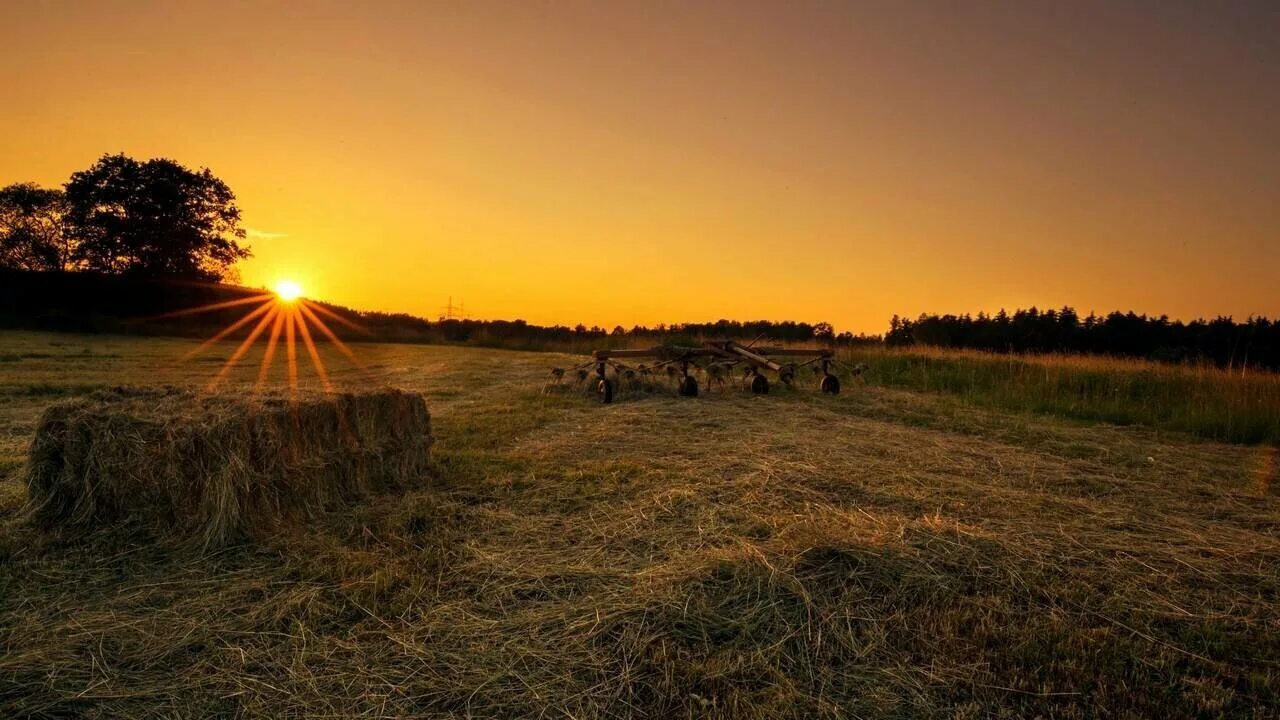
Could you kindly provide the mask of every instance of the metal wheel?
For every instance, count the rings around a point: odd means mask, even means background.
[[[820,388],[821,392],[834,395],[839,393],[840,389],[840,384],[838,379],[835,375],[825,374],[820,381]]]
[[[766,377],[760,374],[755,374],[751,380],[751,390],[753,394],[767,394],[769,391],[769,383]]]
[[[596,391],[600,398],[603,404],[608,404],[612,402],[614,389],[611,381],[602,377],[597,380]]]
[[[698,394],[698,383],[694,377],[685,375],[681,382],[678,391],[680,396],[691,397],[696,397]]]

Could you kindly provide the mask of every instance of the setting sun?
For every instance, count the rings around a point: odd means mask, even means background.
[[[291,302],[299,298],[302,293],[302,288],[300,284],[295,281],[289,280],[282,280],[275,284],[274,291],[280,300]]]

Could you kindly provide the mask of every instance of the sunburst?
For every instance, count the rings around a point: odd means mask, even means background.
[[[274,289],[276,295],[282,302],[292,303],[301,297],[302,293],[301,285],[295,281],[286,279],[278,282]]]
[[[326,317],[356,331],[367,333],[365,328],[304,297],[301,286],[296,281],[284,280],[276,284],[273,292],[265,292],[242,298],[214,303],[164,314],[152,319],[168,319],[235,307],[249,306],[245,314],[182,356],[183,361],[191,360],[234,333],[252,324],[251,329],[208,383],[206,389],[212,393],[226,379],[259,339],[264,338],[266,344],[254,386],[255,393],[265,385],[282,341],[284,345],[289,388],[295,396],[299,388],[298,342],[300,338],[315,374],[326,392],[333,391],[333,385],[312,333],[313,329],[362,371],[364,366],[347,344],[339,338],[320,316]]]

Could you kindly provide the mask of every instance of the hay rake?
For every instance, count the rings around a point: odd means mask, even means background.
[[[699,382],[691,370],[701,370],[706,378],[706,390],[718,385],[723,390],[727,383],[733,382],[739,370],[742,386],[755,394],[767,394],[771,384],[765,372],[775,373],[778,382],[788,386],[794,385],[801,368],[810,368],[818,378],[818,389],[825,394],[839,394],[841,381],[832,371],[838,364],[830,349],[798,349],[744,345],[735,341],[719,339],[706,341],[699,347],[663,346],[641,349],[595,350],[591,359],[572,368],[570,378],[584,383],[591,379],[592,389],[603,403],[611,403],[620,383],[665,377],[674,382],[679,396],[694,397],[699,394]],[[552,374],[555,383],[561,383],[567,374],[563,368],[554,368]],[[852,369],[855,377],[860,377],[862,367]],[[652,359],[654,363],[631,362]]]

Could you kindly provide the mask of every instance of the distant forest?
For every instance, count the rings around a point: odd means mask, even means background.
[[[1086,353],[1148,359],[1169,362],[1204,362],[1231,369],[1260,368],[1280,371],[1280,322],[1257,316],[1238,323],[1229,317],[1185,322],[1138,314],[1115,312],[1102,316],[1091,313],[1083,319],[1070,307],[1040,311],[1033,307],[1010,314],[1003,310],[993,315],[921,315],[915,321],[894,316],[882,341],[888,346],[926,346],[970,349],[1006,353]]]

